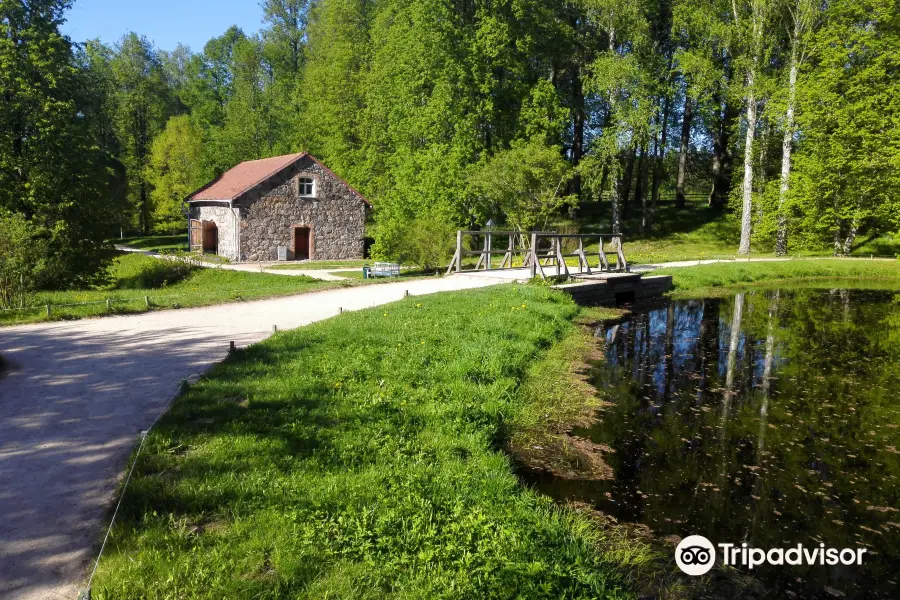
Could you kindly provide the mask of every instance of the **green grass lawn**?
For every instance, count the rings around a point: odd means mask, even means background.
[[[653,231],[646,235],[640,234],[640,207],[634,207],[621,223],[625,241],[624,248],[626,259],[632,264],[642,264],[690,260],[736,258],[739,242],[740,230],[738,221],[718,210],[710,208],[703,202],[691,202],[683,209],[677,209],[673,203],[668,202],[658,205]],[[863,257],[871,255],[894,258],[900,255],[900,237],[887,235],[864,236],[858,240],[850,255]],[[609,217],[604,211],[609,203],[604,203],[586,210],[579,220],[579,229],[585,233],[609,231]],[[829,247],[818,250],[801,250],[789,247],[791,256],[829,256],[833,253]],[[752,252],[752,257],[772,257],[774,253],[771,248],[762,248],[757,245]],[[588,248],[596,252],[596,244]]]
[[[148,438],[94,582],[93,598],[116,598],[621,598],[634,597],[623,584],[628,570],[643,560],[639,550],[613,545],[582,516],[559,508],[519,483],[503,447],[508,425],[528,408],[519,388],[535,358],[571,331],[578,310],[567,297],[540,286],[508,286],[414,298],[379,308],[351,313],[276,336],[232,355],[180,398]]]
[[[688,267],[654,270],[653,275],[665,274],[672,275],[676,295],[701,295],[731,288],[752,285],[772,285],[780,282],[807,283],[826,283],[838,286],[857,286],[861,285],[892,288],[900,285],[900,260],[833,259],[799,260],[785,261],[711,264]]]
[[[263,598],[629,598],[667,589],[671,597],[691,597],[694,583],[672,574],[670,548],[634,536],[581,510],[558,506],[520,484],[505,448],[562,443],[559,433],[598,402],[584,382],[571,379],[575,358],[586,351],[590,337],[573,324],[587,316],[566,297],[543,286],[506,285],[493,288],[413,298],[379,308],[350,313],[276,336],[232,355],[179,398],[146,442],[94,583],[94,598]],[[672,269],[678,294],[705,294],[740,286],[783,281],[900,286],[900,261],[799,260],[788,262],[722,264]],[[587,318],[608,318],[613,312],[592,311]]]
[[[26,310],[0,311],[0,323],[5,325],[48,320],[46,304],[52,305],[50,319],[70,319],[109,314],[125,314],[157,309],[190,307],[302,293],[347,285],[340,282],[326,282],[303,276],[284,276],[269,274],[187,266],[179,262],[164,260],[139,254],[125,254],[115,258],[109,270],[110,283],[97,289],[56,291],[46,291],[37,293]]]
[[[188,241],[186,233],[171,235],[157,235],[138,237],[134,237],[110,240],[114,244],[138,249],[155,251],[188,250]]]

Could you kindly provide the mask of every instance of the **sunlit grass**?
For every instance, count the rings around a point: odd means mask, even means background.
[[[520,484],[502,450],[507,424],[526,408],[518,389],[534,359],[574,328],[570,321],[579,311],[567,297],[542,287],[505,285],[496,288],[413,298],[380,308],[351,313],[277,336],[233,355],[178,400],[147,441],[94,584],[94,598],[216,598],[633,598],[622,586],[625,573],[646,558],[640,547],[608,539],[585,518],[564,510]]]
[[[30,307],[24,310],[0,311],[0,324],[26,323],[54,319],[72,319],[113,314],[127,314],[150,310],[201,306],[229,302],[295,294],[326,289],[348,284],[343,282],[326,282],[304,276],[285,276],[211,268],[190,267],[178,262],[164,260],[139,254],[126,254],[115,258],[109,270],[109,284],[95,289],[38,292],[29,303]],[[47,305],[51,305],[50,315],[47,314]]]
[[[884,287],[900,287],[900,260],[832,259],[818,259],[808,260],[798,259],[786,261],[754,262],[712,264],[690,267],[663,269],[654,272],[655,275],[664,274],[672,275],[676,294],[687,294],[696,295],[734,286],[765,285],[788,281],[798,282],[833,281],[837,285],[860,285]]]

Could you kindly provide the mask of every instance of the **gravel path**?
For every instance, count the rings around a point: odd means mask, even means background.
[[[274,327],[290,329],[335,316],[340,308],[356,310],[401,299],[407,289],[412,296],[503,283],[498,278],[455,276],[432,280],[416,280],[340,289],[284,298],[191,309],[161,311],[135,315],[0,328],[0,352],[11,366],[5,375],[0,374],[0,600],[74,599],[90,567],[119,478],[141,431],[153,422],[181,381],[223,359],[232,340],[240,347],[269,337]]]

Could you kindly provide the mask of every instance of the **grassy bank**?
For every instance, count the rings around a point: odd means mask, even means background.
[[[832,282],[836,285],[900,286],[900,260],[831,259],[803,260],[712,264],[689,267],[662,269],[652,273],[672,275],[675,288],[674,295],[681,296],[688,294],[694,296],[721,293],[731,288],[752,285],[770,285],[781,282],[805,283],[816,282]]]
[[[93,588],[95,597],[286,598],[631,598],[620,584],[635,558],[610,544],[585,518],[561,509],[520,485],[502,448],[509,425],[527,410],[519,386],[542,351],[571,333],[577,309],[566,297],[541,287],[513,286],[413,298],[382,308],[353,313],[280,335],[232,356],[179,399],[147,441]]]
[[[38,292],[25,310],[0,310],[0,324],[7,325],[61,319],[73,319],[110,314],[128,314],[152,310],[203,306],[228,302],[297,294],[345,285],[341,282],[325,282],[304,276],[288,277],[277,275],[198,267],[137,254],[127,254],[115,258],[110,268],[108,284],[93,289]],[[52,307],[48,318],[46,307],[48,304]]]
[[[650,233],[640,234],[641,209],[636,207],[622,215],[621,231],[625,233],[624,253],[631,264],[646,264],[663,262],[704,259],[733,259],[736,255],[740,237],[740,227],[739,220],[706,205],[706,201],[688,201],[684,208],[678,209],[673,202],[661,202],[655,212],[653,229]],[[871,233],[858,238],[850,254],[854,256],[865,257],[871,256],[895,258],[900,254],[900,236],[895,235]],[[584,208],[582,217],[578,225],[582,232],[610,230],[609,202]],[[832,248],[824,245],[817,249],[799,249],[790,245],[790,255],[796,257],[818,256],[827,257],[832,255]],[[774,256],[774,248],[753,244],[753,258]]]

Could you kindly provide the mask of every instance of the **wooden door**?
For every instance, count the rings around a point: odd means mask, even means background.
[[[202,221],[195,219],[190,219],[190,231],[189,242],[191,251],[201,251],[203,246],[203,238]]]
[[[296,227],[294,230],[294,260],[306,260],[310,258],[310,228],[306,227]]]

